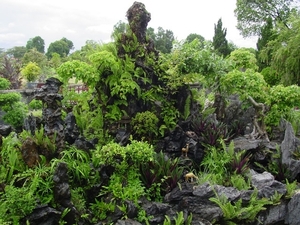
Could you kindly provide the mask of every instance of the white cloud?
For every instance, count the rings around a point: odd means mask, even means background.
[[[29,1],[19,0],[1,0],[0,15],[0,33],[2,37],[0,44],[0,48],[11,48],[16,44],[15,39],[11,39],[8,34],[23,34],[17,37],[19,43],[26,43],[31,37],[40,36],[45,40],[46,46],[55,41],[65,37],[72,41],[76,49],[80,49],[83,44],[88,40],[103,41],[109,41],[114,25],[120,20],[126,21],[126,12],[135,0],[89,0],[81,1],[59,0],[33,0]],[[232,41],[239,46],[247,46],[255,47],[255,43],[250,39],[243,39],[235,28],[236,22],[233,11],[235,7],[236,0],[212,0],[208,1],[200,0],[179,1],[167,0],[162,1],[144,0],[139,0],[145,4],[146,8],[151,14],[151,20],[147,26],[157,29],[159,26],[172,31],[179,41],[185,38],[191,33],[196,33],[201,35],[208,39],[212,39],[214,32],[214,25],[221,17],[223,22],[223,27],[227,28],[227,39]]]
[[[107,24],[103,24],[103,25],[94,26],[90,26],[86,28],[87,31],[96,32],[102,32],[110,34],[112,32],[112,28],[111,26]]]

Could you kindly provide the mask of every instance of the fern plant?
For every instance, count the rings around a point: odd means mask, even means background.
[[[255,221],[257,214],[262,211],[266,209],[265,206],[268,205],[272,204],[272,201],[268,199],[264,198],[257,199],[257,195],[258,191],[254,190],[247,205],[242,204],[242,199],[240,199],[233,203],[229,201],[225,195],[218,195],[209,199],[211,202],[215,203],[221,208],[223,213],[223,217],[225,221],[233,221],[246,222],[246,223]]]

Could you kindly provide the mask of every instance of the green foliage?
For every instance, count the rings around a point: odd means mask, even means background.
[[[274,40],[269,41],[268,45],[264,48],[261,54],[264,58],[270,62],[270,66],[278,73],[282,84],[286,85],[290,85],[295,84],[299,85],[299,53],[298,44],[300,39],[300,35],[298,33],[300,17],[299,13],[296,9],[288,18],[287,25],[279,24],[277,31],[278,34]],[[269,52],[272,52],[272,54],[268,55]]]
[[[67,57],[70,51],[74,47],[72,41],[71,41],[66,38],[63,38],[61,39],[51,43],[50,44],[47,51],[46,56],[49,58],[51,58],[52,53],[57,53],[62,57]]]
[[[87,205],[86,194],[84,188],[80,187],[76,187],[76,188],[71,189],[71,194],[72,202],[78,211],[82,218],[83,217],[86,215],[87,215]]]
[[[207,149],[203,160],[201,163],[202,170],[199,175],[199,177],[203,176],[200,174],[214,174],[214,176],[208,181],[213,184],[224,184],[228,183],[227,179],[230,172],[230,171],[228,166],[231,160],[231,156],[227,153],[226,149],[218,149],[212,146],[208,149]]]
[[[156,49],[163,53],[170,53],[172,49],[173,46],[172,45],[173,41],[175,40],[173,32],[170,30],[165,30],[161,27],[158,27],[158,29],[156,33],[155,33],[154,29],[150,27],[150,28],[147,29],[147,36],[149,36],[152,40]]]
[[[205,42],[204,44],[197,39],[195,39],[191,42],[182,44],[176,43],[174,49],[171,54],[166,57],[164,64],[166,64],[165,67],[170,68],[165,72],[167,72],[166,77],[162,77],[167,81],[167,84],[170,88],[170,90],[176,89],[182,83],[186,84],[198,81],[201,75],[206,77],[207,85],[211,87],[215,87],[219,77],[226,73],[229,68],[229,63],[220,56],[215,53],[211,43]]]
[[[63,63],[58,69],[57,67],[57,72],[60,77],[64,83],[68,83],[69,79],[74,78],[72,77],[76,78],[75,82],[82,81],[86,84],[87,84],[93,88],[98,80],[97,81],[98,74],[97,76],[94,67],[84,62],[82,62],[77,60],[74,60]]]
[[[34,48],[29,50],[24,54],[24,57],[22,59],[22,64],[25,65],[26,65],[31,62],[34,63],[36,63],[38,67],[43,68],[47,65],[47,57],[42,53],[38,51],[36,51],[38,50]]]
[[[205,40],[205,38],[199,34],[193,33],[190,34],[186,37],[185,42],[189,43],[193,41],[194,39],[198,39],[202,44]]]
[[[27,186],[26,183],[22,188],[15,187],[11,185],[7,185],[5,188],[5,192],[0,193],[0,217],[6,222],[10,222],[14,224],[19,224],[19,220],[25,216],[32,212],[36,205],[36,200],[34,196],[37,184],[33,183]]]
[[[184,168],[180,163],[180,158],[170,159],[166,158],[163,152],[158,153],[154,154],[154,159],[146,163],[141,163],[140,168],[141,178],[146,188],[146,193],[148,198],[153,199],[157,201],[161,201],[161,197],[168,193],[177,186],[183,174]]]
[[[43,53],[44,53],[45,43],[43,39],[39,36],[35,36],[37,37],[31,38],[27,41],[26,48],[28,50],[35,48],[38,52]]]
[[[13,180],[13,175],[18,172],[22,172],[26,168],[24,162],[23,162],[21,153],[19,149],[19,148],[21,144],[17,137],[15,133],[12,133],[8,136],[3,138],[3,142],[1,148],[0,155],[1,165],[0,163],[1,173],[1,177],[0,183],[4,182],[5,183],[9,183]]]
[[[105,189],[101,191],[101,195],[110,194],[112,194],[115,198],[123,200],[123,201],[130,200],[137,204],[139,199],[145,194],[144,185],[143,187],[142,183],[139,178],[140,176],[136,170],[132,168],[129,168],[126,172],[122,173],[116,172],[110,176],[109,185],[105,187],[102,187]]]
[[[12,57],[16,59],[22,59],[22,58],[26,52],[27,50],[25,46],[13,46],[15,47],[6,50],[5,53],[10,57]]]
[[[74,184],[85,184],[85,186],[87,181],[88,181],[89,185],[93,185],[96,177],[97,180],[97,177],[92,175],[92,169],[90,165],[91,158],[90,157],[89,153],[83,150],[81,150],[71,146],[67,149],[61,152],[61,156],[59,160],[57,161],[60,161],[65,162],[68,166],[69,169],[68,172],[71,179]]]
[[[268,18],[272,18],[273,24],[284,23],[287,27],[287,19],[291,11],[291,4],[293,0],[267,0],[250,1],[238,0],[236,3],[236,8],[234,12],[238,22],[237,27],[241,32],[241,34],[245,37],[259,34],[261,30],[262,25],[266,22]]]
[[[27,139],[31,139],[37,145],[42,149],[47,152],[50,153],[49,157],[51,157],[56,151],[56,132],[52,137],[48,137],[44,132],[44,128],[42,125],[40,128],[35,130],[34,134],[31,134],[29,131],[23,130],[19,135],[21,141],[25,141]]]
[[[166,130],[170,131],[170,130],[174,129],[177,124],[180,114],[177,108],[176,108],[169,102],[165,102],[165,104],[162,109],[161,116],[164,123],[164,124],[160,126],[159,130],[161,135],[163,136]]]
[[[8,82],[10,81],[4,78],[0,77],[0,90],[4,90],[9,89],[9,88],[11,84],[12,83]]]
[[[213,40],[212,44],[213,44],[215,50],[220,54],[225,57],[230,54],[230,50],[228,44],[228,42],[226,38],[227,33],[227,29],[222,27],[223,25],[221,17],[218,21],[217,26],[215,23],[214,28],[214,33]]]
[[[248,69],[251,69],[255,71],[258,69],[257,62],[257,60],[255,54],[249,51],[248,49],[244,48],[240,48],[230,53],[230,55],[228,59],[233,62],[234,66],[235,69],[239,70],[244,71]]]
[[[140,142],[132,139],[131,144],[124,146],[120,146],[119,144],[111,142],[101,147],[99,145],[93,153],[92,159],[94,166],[99,167],[102,165],[109,165],[121,170],[126,170],[129,166],[138,168],[140,163],[145,163],[153,160],[153,155],[154,151],[153,146],[145,142]]]
[[[21,72],[25,79],[29,82],[35,81],[38,77],[40,75],[41,71],[40,67],[36,64],[38,63],[33,62],[29,62],[21,71]]]
[[[280,82],[281,78],[278,74],[276,70],[275,70],[271,67],[265,67],[261,72],[262,76],[263,74],[264,79],[268,85],[269,84],[271,86],[278,85]]]
[[[92,139],[97,137],[99,139],[99,143],[105,143],[107,137],[103,129],[104,125],[103,111],[101,105],[96,103],[97,99],[93,98],[93,96],[90,89],[89,90],[81,93],[76,93],[73,91],[65,91],[64,93],[66,94],[63,103],[68,108],[73,108],[72,112],[75,116],[76,122],[81,134],[88,138]]]
[[[287,122],[288,120],[291,124],[293,128],[294,132],[296,135],[297,136],[298,136],[300,129],[300,111],[296,108],[292,110],[291,110],[287,117]]]
[[[133,119],[132,117],[131,124],[131,125],[134,135],[136,135],[142,139],[146,140],[150,140],[158,135],[158,124],[159,120],[156,115],[152,112],[148,111],[144,111],[146,112],[137,113]]]
[[[239,94],[241,100],[247,100],[249,96],[250,96],[258,102],[264,102],[266,101],[267,93],[267,85],[262,75],[261,74],[250,69],[249,69],[244,72],[238,70],[234,70],[230,72],[221,78],[220,82],[223,89],[225,93],[232,94]]]
[[[232,186],[241,191],[244,190],[249,190],[251,187],[250,179],[245,179],[245,177],[240,174],[238,174],[234,173],[234,174],[230,176],[230,182]]]
[[[270,110],[266,117],[266,124],[271,125],[278,125],[281,118],[285,118],[286,120],[289,116],[292,109],[293,111],[295,107],[299,107],[300,89],[297,85],[293,85],[285,87],[282,85],[278,85],[270,88],[269,97],[267,100],[267,104],[270,105]]]
[[[258,199],[257,196],[258,191],[254,190],[247,205],[242,204],[242,199],[240,199],[233,203],[231,202],[223,195],[210,198],[209,200],[215,203],[222,209],[223,215],[225,221],[232,221],[251,222],[255,221],[257,214],[262,211],[266,209],[265,206],[273,203],[269,200],[264,198]]]
[[[28,110],[26,104],[22,102],[18,102],[10,106],[13,108],[7,109],[6,107],[1,108],[7,113],[3,116],[3,120],[7,123],[11,125],[15,128],[18,129],[22,127],[24,123],[24,120],[27,114]]]
[[[232,142],[227,146],[223,140],[221,140],[220,143],[222,147],[217,149],[215,146],[208,146],[206,149],[204,158],[200,164],[201,170],[198,177],[200,178],[200,183],[207,182],[207,181],[213,184],[217,184],[227,186],[234,186],[238,189],[250,189],[250,184],[247,178],[247,174],[249,167],[249,156],[244,155],[244,151],[235,152],[234,147],[234,143]]]
[[[285,198],[289,199],[292,198],[292,197],[295,193],[296,190],[299,189],[298,185],[296,180],[292,182],[289,182],[287,178],[285,183],[286,183],[287,194],[286,192]]]
[[[8,112],[6,111],[10,111],[13,107],[13,105],[21,100],[21,96],[20,93],[4,93],[6,94],[1,94],[0,97],[0,106],[2,110]]]
[[[43,104],[41,100],[38,100],[34,99],[28,104],[28,108],[31,110],[38,110],[43,108]]]
[[[274,40],[276,37],[277,36],[273,27],[273,23],[272,18],[269,17],[266,22],[266,23],[261,29],[260,35],[257,41],[257,51],[256,56],[257,54],[258,63],[260,71],[264,69],[265,68],[270,66],[272,54],[272,50],[268,46],[270,41]],[[265,80],[269,83],[267,80],[267,79]]]
[[[177,217],[175,217],[173,218],[175,223],[175,225],[182,225],[186,224],[187,225],[191,225],[192,221],[192,214],[189,214],[189,215],[185,221],[185,219],[183,213],[183,211],[179,211],[181,212],[177,212]],[[170,218],[168,217],[170,216],[165,215],[165,219],[163,225],[169,225],[173,224]]]
[[[116,206],[115,203],[116,202],[108,202],[100,201],[96,199],[95,198],[95,203],[92,203],[90,207],[91,211],[92,211],[94,216],[93,220],[96,220],[93,222],[97,222],[97,221],[106,219],[106,218],[109,213],[114,211]]]

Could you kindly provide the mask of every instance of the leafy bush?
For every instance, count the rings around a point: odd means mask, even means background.
[[[234,62],[234,68],[238,70],[244,71],[248,69],[251,69],[255,71],[258,69],[257,62],[255,54],[249,51],[248,49],[244,48],[239,48],[239,49],[232,51],[228,59]]]
[[[266,116],[266,121],[265,119],[266,124],[270,126],[274,125],[276,126],[278,125],[281,118],[288,119],[291,114],[291,110],[295,110],[293,109],[296,108],[300,107],[299,99],[300,97],[300,89],[297,85],[293,85],[285,87],[282,85],[278,85],[270,88],[269,97],[267,100],[267,104],[270,106],[270,110]]]
[[[134,135],[136,135],[142,139],[149,140],[149,141],[154,137],[158,135],[158,124],[159,120],[155,114],[149,111],[144,111],[146,112],[141,112],[136,114],[136,115],[131,121],[131,125]]]
[[[27,107],[24,103],[20,102],[16,102],[10,110],[6,111],[6,113],[3,117],[3,120],[7,123],[11,125],[15,128],[18,129],[22,127],[24,123],[24,118],[25,120],[28,111]]]
[[[29,62],[21,71],[21,72],[25,79],[29,82],[35,81],[37,79],[41,72],[41,70],[37,63],[33,62]]]
[[[27,107],[22,101],[21,103],[21,98],[22,98],[20,93],[4,93],[0,95],[0,109],[5,112],[5,115],[3,116],[3,120],[7,123],[11,125],[15,128],[17,129],[22,127],[25,118],[27,113]],[[1,88],[5,89],[9,87],[10,86],[10,82],[4,78],[0,78],[0,90]]]
[[[38,100],[34,99],[28,104],[28,108],[31,110],[38,110],[43,108],[43,104],[41,100]]]
[[[9,89],[10,85],[10,83],[7,79],[0,77],[0,90],[4,90]]]
[[[242,151],[238,152],[235,152],[234,147],[234,143],[232,142],[227,146],[223,140],[221,140],[220,143],[222,147],[218,148],[211,146],[206,149],[204,158],[200,165],[201,169],[199,177],[202,177],[202,182],[208,181],[213,184],[218,184],[226,186],[231,186],[234,179],[239,182],[238,186],[241,187],[249,188],[249,185],[247,181],[247,174],[249,167],[249,162],[250,156]]]
[[[239,94],[240,99],[243,100],[247,100],[249,96],[250,96],[258,102],[265,102],[267,97],[268,86],[266,82],[261,74],[250,69],[248,69],[244,72],[237,70],[230,71],[229,73],[222,77],[220,81],[222,89],[223,89],[224,93],[233,94]]]
[[[131,143],[125,146],[121,146],[117,143],[112,142],[107,144],[101,147],[99,145],[95,151],[93,151],[92,158],[94,167],[99,167],[105,165],[109,165],[114,167],[118,169],[126,170],[129,166],[139,168],[140,163],[145,163],[153,160],[153,156],[154,152],[153,146],[145,142],[140,142],[132,139]]]
[[[265,80],[268,84],[272,86],[277,85],[280,83],[280,79],[281,79],[280,77],[272,67],[268,67],[264,68],[261,72],[261,73],[263,76]]]

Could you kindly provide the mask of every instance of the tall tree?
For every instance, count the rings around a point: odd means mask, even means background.
[[[190,34],[186,37],[185,42],[188,43],[192,42],[194,39],[197,39],[201,42],[199,43],[203,43],[205,40],[205,38],[199,34],[193,33]]]
[[[278,22],[282,23],[286,26],[288,26],[287,21],[288,17],[292,10],[291,4],[294,0],[237,0],[236,4],[236,8],[234,12],[238,22],[237,27],[242,35],[246,37],[260,34],[261,26],[266,23],[268,18],[272,18],[273,23]]]
[[[222,20],[221,17],[218,21],[217,26],[215,23],[214,28],[214,30],[213,43],[212,43],[214,48],[217,52],[225,57],[230,54],[230,49],[228,45],[228,42],[226,38],[227,33],[227,29],[225,28],[223,28]]]
[[[49,59],[50,58],[52,57],[52,53],[57,53],[62,57],[66,57],[74,47],[73,44],[73,42],[64,37],[60,40],[50,43],[50,44],[47,51],[46,55]]]
[[[12,48],[11,48],[6,51],[6,55],[10,57],[13,57],[17,59],[21,59],[23,57],[27,50],[26,51],[26,47],[22,46],[16,46]]]
[[[32,38],[27,41],[26,48],[28,50],[35,48],[38,52],[43,53],[45,52],[45,43],[43,39],[39,36],[35,36],[37,37]]]
[[[173,41],[175,40],[173,32],[170,30],[165,30],[161,27],[158,27],[158,30],[156,34],[155,31],[153,28],[149,27],[147,30],[147,36],[153,40],[154,44],[156,49],[163,53],[170,53],[172,49],[173,45]]]
[[[127,24],[124,22],[120,20],[119,20],[117,24],[114,25],[112,35],[111,33],[111,38],[115,40],[116,40],[118,35],[122,33],[125,33],[126,32],[126,28]]]
[[[24,65],[25,65],[29,63],[29,62],[33,62],[38,64],[38,66],[42,68],[46,65],[47,61],[47,57],[42,53],[36,50],[38,49],[34,48],[32,50],[31,48],[28,52],[27,51],[22,59],[23,66]]]
[[[300,50],[299,46],[300,40],[300,36],[299,32],[300,28],[300,12],[295,12],[291,14],[288,22],[289,28],[284,26],[278,27],[278,36],[273,40],[268,43],[267,47],[262,50],[266,52],[270,51],[272,52],[270,62],[271,62],[271,66],[275,71],[279,73],[281,78],[281,82],[285,85],[290,85],[295,84],[300,85]]]
[[[270,49],[265,51],[262,51],[263,49],[267,47],[268,43],[276,38],[276,33],[273,28],[272,18],[268,18],[265,25],[261,28],[261,31],[258,38],[256,46],[257,46],[257,51],[256,53],[258,62],[259,70],[261,70],[270,65],[271,55],[272,51]]]

